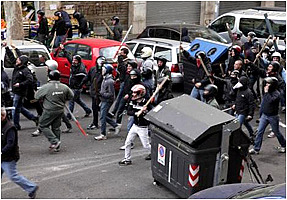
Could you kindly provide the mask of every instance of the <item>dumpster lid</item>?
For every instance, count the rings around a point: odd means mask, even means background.
[[[179,137],[181,139],[190,144],[212,133],[211,129],[215,127],[229,122],[235,119],[234,117],[205,103],[200,101],[185,94],[184,95],[162,102],[151,110],[145,117],[151,123],[161,128],[169,131],[169,133]]]

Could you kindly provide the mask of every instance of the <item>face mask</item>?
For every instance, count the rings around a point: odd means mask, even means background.
[[[237,89],[243,87],[243,86],[239,81],[233,88],[233,89]]]

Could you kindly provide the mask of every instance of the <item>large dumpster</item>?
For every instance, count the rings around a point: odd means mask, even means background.
[[[242,154],[242,150],[247,151],[249,144],[249,139],[241,130],[238,121],[232,116],[186,95],[181,96],[163,102],[151,110],[146,116],[150,123],[151,134],[152,174],[154,180],[168,188],[182,198],[187,198],[192,194],[203,189],[228,182],[240,182],[241,167],[243,158]],[[234,158],[230,159],[230,140],[233,148],[232,153]],[[244,148],[239,147],[244,143]],[[228,178],[228,173],[233,175]]]

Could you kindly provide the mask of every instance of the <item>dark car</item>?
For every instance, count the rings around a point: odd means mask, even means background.
[[[230,184],[217,186],[206,189],[198,192],[190,196],[189,199],[260,199],[286,199],[286,183],[279,184],[275,185],[264,184],[246,183],[240,183],[236,184]]]
[[[150,25],[146,27],[143,31],[143,32],[138,35],[137,39],[142,38],[150,38],[148,37],[157,38],[162,38],[175,40],[179,41],[180,39],[180,27],[181,27],[180,23],[163,23],[165,24],[160,24]],[[227,44],[227,41],[224,39],[217,33],[211,29],[207,28],[203,26],[192,24],[182,24],[182,27],[184,27],[188,29],[188,34],[190,38],[190,41],[194,40],[197,37],[206,39],[210,40]]]

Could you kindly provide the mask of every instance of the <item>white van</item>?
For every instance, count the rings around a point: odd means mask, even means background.
[[[226,23],[228,23],[232,32],[240,30],[243,34],[242,38],[242,42],[246,42],[248,32],[252,31],[256,33],[256,36],[262,44],[267,37],[268,39],[269,33],[266,24],[264,14],[267,13],[269,19],[275,36],[279,37],[279,45],[284,45],[285,47],[284,40],[286,36],[286,11],[279,11],[279,9],[275,11],[267,10],[262,8],[255,9],[239,10],[232,11],[224,14],[220,16],[211,22],[208,26],[210,28],[217,32],[220,35],[229,42],[231,42],[227,32]]]

